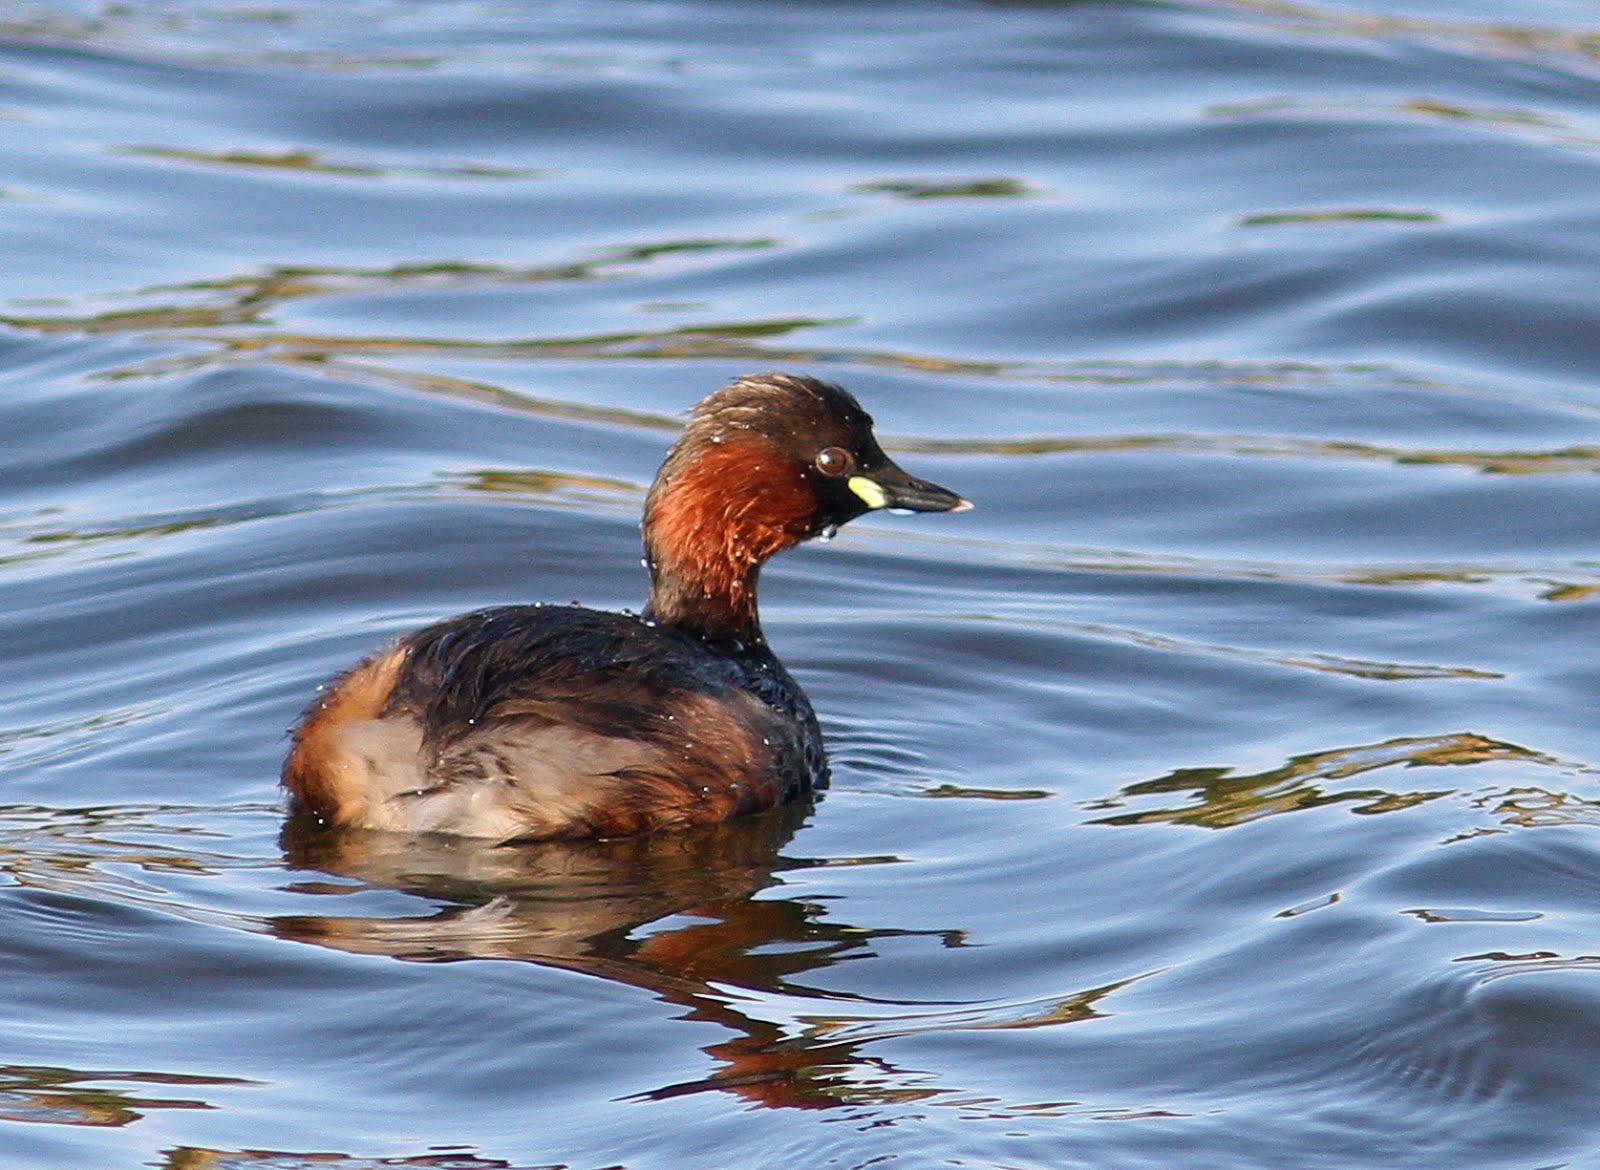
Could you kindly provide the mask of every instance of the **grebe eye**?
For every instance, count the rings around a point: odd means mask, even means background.
[[[822,450],[816,458],[815,464],[819,471],[830,476],[839,476],[848,473],[854,466],[853,456],[846,450],[839,447],[829,447]]]

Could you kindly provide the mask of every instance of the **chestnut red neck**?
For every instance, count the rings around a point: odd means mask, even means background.
[[[806,539],[815,531],[816,499],[804,471],[777,450],[767,437],[751,431],[720,436],[715,442],[682,442],[670,453],[647,498],[643,526],[646,557],[652,584],[645,616],[660,623],[676,626],[716,641],[761,642],[756,592],[760,567],[769,557]]]

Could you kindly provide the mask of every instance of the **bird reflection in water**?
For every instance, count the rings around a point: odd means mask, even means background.
[[[798,1034],[783,1025],[751,1017],[718,986],[793,996],[788,980],[850,958],[871,956],[871,939],[931,932],[866,929],[828,922],[817,907],[792,899],[755,896],[780,883],[777,873],[810,865],[779,854],[810,810],[803,804],[688,831],[602,841],[564,841],[492,847],[477,842],[350,830],[331,832],[297,820],[286,825],[282,840],[290,865],[359,882],[302,881],[293,888],[304,893],[346,894],[365,888],[394,890],[455,904],[428,916],[393,918],[320,915],[278,916],[270,927],[280,937],[349,952],[422,962],[485,959],[521,960],[590,974],[651,991],[664,1001],[686,1007],[685,1019],[718,1023],[734,1036],[704,1049],[720,1066],[703,1080],[662,1087],[642,1095],[663,1098],[717,1088],[763,1106],[824,1107],[860,1099],[859,1080],[851,1075],[864,1064],[901,1082],[880,1060],[856,1053],[863,1040]],[[945,943],[954,935],[932,934]]]

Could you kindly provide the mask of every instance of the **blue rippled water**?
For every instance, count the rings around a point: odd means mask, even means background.
[[[1600,666],[1600,12],[1588,0],[791,3],[709,0],[526,4],[379,2],[0,5],[0,1167],[204,1170],[777,1167],[1543,1169],[1600,1163]],[[276,776],[287,727],[321,682],[402,629],[483,604],[524,599],[638,606],[637,508],[683,409],[732,376],[775,367],[824,375],[858,392],[901,462],[978,502],[963,516],[871,519],[775,561],[763,577],[767,633],[822,712],[835,781],[813,808],[650,840],[522,847],[284,833]]]

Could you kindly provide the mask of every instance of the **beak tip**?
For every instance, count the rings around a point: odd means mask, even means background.
[[[974,507],[973,503],[967,499],[958,497],[957,502],[948,510],[953,513],[969,511]]]

